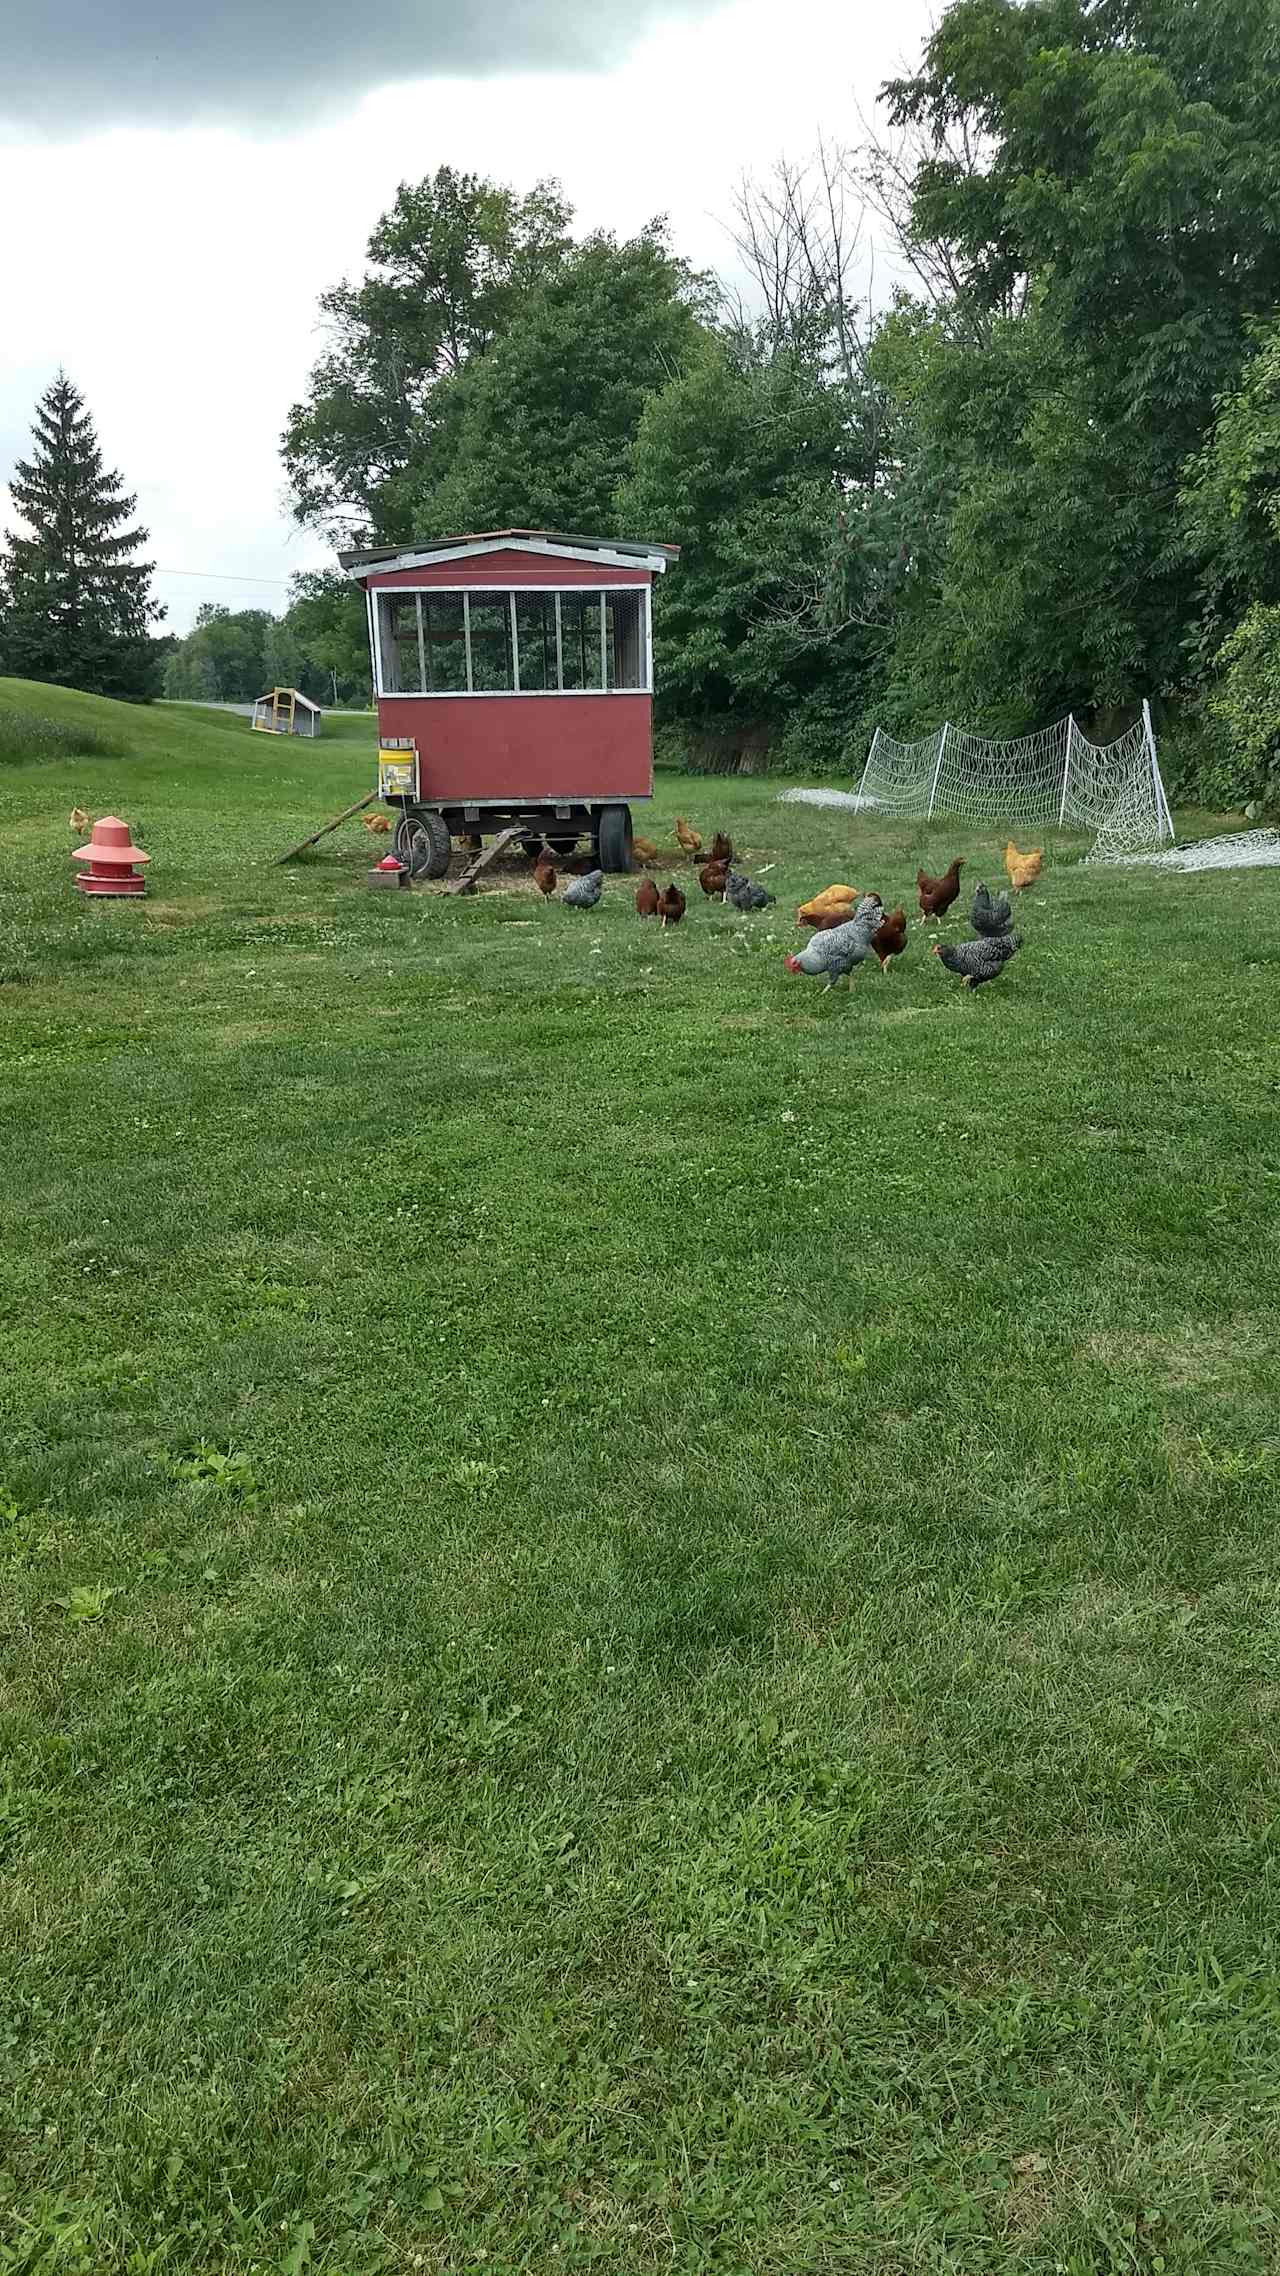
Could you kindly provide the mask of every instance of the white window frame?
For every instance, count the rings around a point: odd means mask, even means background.
[[[506,700],[519,695],[531,700],[653,696],[652,587],[648,581],[642,585],[512,585],[505,583],[444,586],[439,583],[367,587],[376,695],[380,698],[432,701]],[[462,595],[467,688],[454,690],[390,689],[385,684],[382,632],[382,602],[415,596],[417,610],[420,676],[425,678],[422,632],[422,597],[443,597]],[[592,688],[521,689],[516,603],[525,593],[552,597],[555,601],[557,679],[564,677],[561,607],[564,596],[584,598],[598,592],[601,617],[601,686]],[[509,595],[514,687],[503,690],[476,689],[472,683],[470,595]],[[638,647],[643,684],[635,687],[609,688],[606,637],[608,597],[616,592],[637,598],[641,611]]]

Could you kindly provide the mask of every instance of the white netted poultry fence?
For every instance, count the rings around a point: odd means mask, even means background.
[[[1059,827],[1092,831],[1095,855],[1115,855],[1172,842],[1175,833],[1161,775],[1149,710],[1144,702],[1141,718],[1124,734],[1105,746],[1090,743],[1071,716],[1029,736],[1002,740],[977,735],[948,722],[922,741],[902,742],[877,728],[857,795],[889,815],[913,820],[944,814],[965,822],[995,824],[1022,832]]]
[[[1180,872],[1239,869],[1280,865],[1280,832],[1264,828],[1227,834],[1153,852],[1115,852],[1095,855],[1089,858],[1136,867],[1140,866]]]

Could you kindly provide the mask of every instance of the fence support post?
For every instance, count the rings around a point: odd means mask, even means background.
[[[1072,740],[1075,730],[1073,714],[1069,714],[1067,721],[1066,746],[1058,822],[1059,829],[1064,826],[1065,814],[1072,750]]]
[[[927,819],[933,817],[940,774],[949,728],[949,722],[945,722],[941,731],[937,760],[932,781]]]
[[[1142,706],[1144,731],[1151,764],[1158,817],[1160,821],[1162,838],[1166,830],[1171,842],[1175,842],[1175,832],[1165,790],[1160,772],[1148,698],[1144,698]]]
[[[868,778],[879,737],[880,731],[878,726],[874,731],[862,777],[859,786],[858,797],[864,796],[865,786]]]

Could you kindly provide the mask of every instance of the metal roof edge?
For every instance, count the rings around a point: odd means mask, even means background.
[[[516,550],[550,558],[599,555],[603,562],[651,564],[658,574],[679,557],[680,548],[663,542],[616,539],[546,531],[509,529],[370,548],[339,550],[337,558],[346,575],[356,578],[376,570],[429,565],[434,560],[473,557],[501,550]]]

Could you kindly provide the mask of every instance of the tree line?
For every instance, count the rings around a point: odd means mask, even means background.
[[[659,220],[629,239],[582,233],[558,183],[521,190],[449,168],[401,189],[369,239],[365,271],[323,297],[328,341],[281,439],[298,522],[337,541],[379,543],[516,525],[666,539],[683,551],[656,598],[659,717],[696,763],[849,772],[875,723],[917,734],[947,715],[995,733],[1036,727],[1069,710],[1101,736],[1153,698],[1175,787],[1217,805],[1280,794],[1280,55],[1273,0],[951,0],[913,71],[882,90],[880,131],[742,183],[734,210],[740,294],[690,267]],[[361,598],[336,571],[305,580],[276,630],[211,610],[166,664],[172,692],[228,674],[253,650],[308,693],[320,674],[368,675]],[[12,541],[0,577],[0,662],[27,572]]]
[[[282,616],[260,608],[236,610],[211,601],[200,605],[192,631],[173,646],[163,665],[162,686],[166,699],[218,703],[248,703],[275,686],[292,687],[325,706],[364,707],[371,701],[371,674],[363,611],[333,608],[327,579],[305,572],[292,580],[292,600]]]

